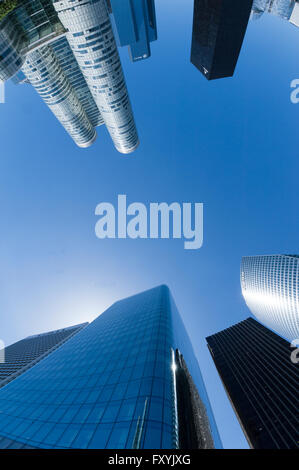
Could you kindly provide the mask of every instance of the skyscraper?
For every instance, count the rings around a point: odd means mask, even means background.
[[[253,0],[244,0],[240,1],[230,0],[194,0],[193,32],[192,34],[191,61],[202,73],[209,80],[227,77],[231,77],[234,73],[249,20]]]
[[[299,255],[263,255],[257,256],[243,257],[241,265],[241,286],[243,295],[247,305],[255,317],[268,327],[290,341],[299,338]]]
[[[117,150],[122,153],[129,153],[135,150],[138,145],[138,138],[130,102],[109,16],[106,0],[89,0],[83,4],[78,0],[74,1],[28,0],[19,0],[11,11],[9,10],[0,18],[0,80],[5,81],[14,76],[21,70],[78,146],[87,147],[93,143],[96,137],[96,127],[105,124]]]
[[[136,61],[148,58],[151,54],[150,43],[157,39],[157,29],[155,11],[155,4],[154,0],[110,0],[111,8],[118,36],[120,46],[128,46],[132,61]]]
[[[34,365],[76,333],[82,328],[86,326],[87,322],[82,324],[73,326],[41,334],[30,336],[11,345],[2,350],[0,355],[1,359],[0,366],[0,387],[3,387],[7,383],[20,375]]]
[[[161,286],[115,303],[95,320],[29,370],[8,384],[0,390],[0,448],[30,447],[45,448],[187,448],[197,447],[204,448],[222,447],[198,364],[189,339],[168,288]]]
[[[298,364],[294,364],[291,360],[291,351],[289,343],[253,319],[248,319],[207,338],[208,347],[226,391],[248,441],[251,446],[256,449],[290,449],[299,447],[298,391],[299,377]]]
[[[267,12],[274,15],[291,22],[292,23],[297,26],[299,26],[298,22],[296,22],[296,18],[298,14],[299,9],[299,5],[298,0],[253,0],[252,13],[252,18],[257,19],[262,16],[264,12]]]

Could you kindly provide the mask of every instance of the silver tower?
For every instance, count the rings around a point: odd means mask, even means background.
[[[79,147],[87,147],[92,144],[96,137],[96,132],[89,119],[83,107],[75,93],[66,75],[65,75],[53,50],[50,46],[45,46],[28,54],[25,63],[22,68],[22,70],[32,85],[36,90]]]
[[[122,153],[129,153],[135,150],[139,143],[136,129],[118,52],[109,16],[106,0],[89,0],[83,3],[79,0],[54,0],[54,6],[61,22],[67,31],[66,37],[88,85],[114,143],[118,151]]]
[[[243,257],[241,265],[241,286],[243,295],[247,305],[255,317],[268,327],[272,329],[285,338],[291,341],[295,339],[299,338],[299,255],[264,255],[260,256]]]
[[[96,137],[96,127],[105,124],[118,151],[122,153],[129,153],[135,150],[138,145],[138,138],[132,111],[120,61],[113,34],[107,7],[106,0],[89,0],[82,6],[78,0],[73,1],[63,0],[53,4],[52,0],[17,0],[14,7],[0,17],[0,81],[5,81],[15,76],[21,69],[29,83],[30,82],[78,146],[87,147],[93,143]]]

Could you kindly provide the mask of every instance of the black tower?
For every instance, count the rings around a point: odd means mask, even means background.
[[[233,76],[247,27],[251,11],[253,0],[194,0],[193,32],[192,36],[191,61],[203,74],[209,80]]]
[[[276,334],[253,319],[248,319],[207,338],[208,346],[217,369],[227,393],[249,443],[254,449],[289,449],[298,447],[299,429],[298,411],[299,395],[299,365],[291,360],[292,350],[289,343]]]

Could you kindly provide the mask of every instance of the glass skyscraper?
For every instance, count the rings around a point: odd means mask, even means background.
[[[292,363],[290,344],[285,340],[252,318],[248,319],[207,338],[208,346],[213,359],[228,396],[240,422],[242,428],[251,447],[257,449],[299,449],[299,423],[298,410],[299,394],[298,390],[299,380],[299,373],[298,364]]]
[[[208,80],[227,77],[231,77],[234,73],[250,16],[252,4],[252,0],[244,0],[240,1],[230,0],[194,0],[193,30],[192,34],[191,61],[201,72]]]
[[[299,255],[263,255],[261,256],[255,256],[243,257],[241,265],[241,286],[243,295],[247,305],[255,317],[265,325],[273,330],[291,342],[299,337]]]
[[[157,39],[157,30],[155,10],[155,4],[154,0],[110,0],[111,10],[114,20],[118,36],[120,46],[128,46],[130,55],[132,61],[136,61],[148,58],[151,54],[150,43]]]
[[[53,1],[49,0],[19,0],[12,11],[9,11],[0,18],[0,82],[12,78],[21,70],[78,146],[89,147],[96,138],[96,127],[105,124],[117,150],[122,153],[129,153],[135,150],[139,144],[134,118],[109,16],[106,0],[88,0],[84,4],[78,0]]]
[[[208,80],[233,76],[247,28],[249,19],[257,19],[261,17],[265,11],[286,20],[299,27],[299,0],[244,0],[240,1],[230,0],[194,0],[193,30],[192,34],[191,61],[201,72]]]
[[[87,323],[82,324],[44,333],[30,336],[7,347],[0,351],[1,362],[0,363],[0,387],[3,387],[7,383],[34,365],[51,352],[62,344],[74,334],[87,325]]]
[[[221,443],[200,370],[189,339],[168,288],[164,285],[115,303],[99,317],[30,369],[0,389],[0,448],[31,447],[36,448],[136,448],[168,449],[181,448],[221,448]]]

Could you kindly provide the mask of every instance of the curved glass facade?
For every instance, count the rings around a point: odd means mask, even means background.
[[[13,76],[18,72],[24,61],[24,57],[21,52],[21,48],[22,42],[25,38],[23,37],[21,32],[16,28],[14,24],[7,19],[4,19],[0,24],[0,79],[2,82],[7,80]]]
[[[56,56],[50,45],[31,52],[27,55],[25,63],[22,68],[22,70],[27,78],[63,126],[79,147],[87,147],[92,144],[96,137],[96,132],[89,119],[82,105],[72,87],[67,77],[64,73]]]
[[[50,44],[63,70],[85,111],[93,127],[101,126],[104,122],[97,106],[92,96],[85,80],[66,38],[64,36]]]
[[[64,29],[59,20],[51,2],[47,0],[20,0],[16,8],[6,15],[0,22],[0,80],[4,81],[14,76],[19,70],[25,59],[27,52],[42,45],[47,41],[56,37],[64,33]]]
[[[299,257],[295,255],[266,255],[260,256],[243,257],[241,267],[241,281],[242,293],[247,305],[255,317],[282,336],[290,341],[299,338]]]
[[[1,412],[0,433],[5,446],[13,447],[21,445],[42,448],[150,448],[155,449],[179,447],[181,430],[179,421],[178,398],[179,389],[176,385],[175,351],[180,350],[199,395],[207,417],[202,435],[210,436],[204,447],[212,440],[214,447],[222,447],[198,364],[189,339],[167,287],[161,286],[114,304],[94,321],[36,365],[0,390],[0,408]]]
[[[69,43],[102,116],[109,133],[118,151],[122,153],[129,153],[135,150],[138,145],[138,138],[130,102],[115,40],[110,20],[106,0],[89,0],[83,4],[78,0],[56,0],[54,4],[60,20],[68,32],[66,36]]]
[[[15,76],[22,69],[28,80],[34,87],[78,146],[87,147],[93,143],[96,137],[95,127],[105,124],[117,150],[122,153],[129,153],[135,150],[139,143],[134,119],[108,11],[106,0],[91,0],[84,3],[71,0],[56,1],[46,0],[19,0],[18,6],[0,21],[0,81],[4,81]]]

